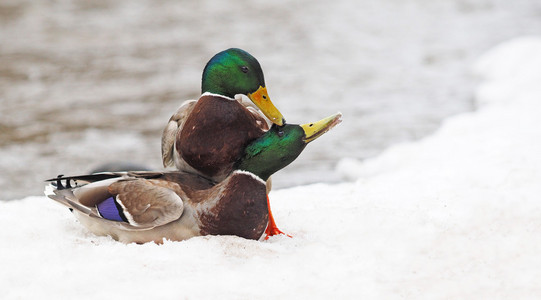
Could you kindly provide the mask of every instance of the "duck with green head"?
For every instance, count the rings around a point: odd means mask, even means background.
[[[190,172],[201,175],[215,182],[220,182],[234,170],[234,164],[240,157],[244,148],[248,143],[261,136],[269,127],[269,122],[280,126],[285,123],[285,119],[272,103],[266,89],[263,72],[258,61],[246,51],[235,48],[231,48],[218,53],[211,58],[204,68],[202,79],[201,97],[197,100],[185,101],[170,119],[163,132],[162,139],[162,158],[164,167],[173,166],[178,170]],[[282,233],[277,227],[271,213],[268,235],[278,234]],[[242,101],[242,95],[247,96],[261,111],[251,107],[246,101]],[[268,185],[270,190],[270,180]]]
[[[245,51],[237,48],[231,48],[216,54],[205,66],[202,78],[202,96],[196,101],[186,101],[170,119],[162,135],[162,158],[164,166],[174,166],[179,170],[189,171],[202,175],[215,181],[222,181],[233,169],[233,165],[240,157],[246,145],[263,134],[269,127],[264,115],[273,123],[280,126],[285,123],[284,118],[271,101],[268,95],[261,66],[255,58]],[[247,107],[234,98],[240,99],[245,94],[261,111],[263,115],[255,109]]]
[[[337,114],[318,122],[301,125],[274,126],[260,137],[244,148],[240,158],[234,165],[234,170],[222,181],[217,183],[195,174],[181,171],[165,172],[138,172],[106,173],[50,179],[51,183],[46,190],[46,194],[51,198],[72,209],[76,216],[84,226],[97,235],[107,235],[126,243],[141,243],[152,242],[161,243],[165,239],[178,241],[201,235],[235,235],[250,239],[260,239],[267,227],[269,214],[267,203],[266,181],[272,174],[290,164],[304,149],[306,145],[339,123],[341,115]]]

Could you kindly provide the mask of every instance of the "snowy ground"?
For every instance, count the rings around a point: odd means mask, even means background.
[[[200,299],[204,298],[267,299],[295,298],[358,299],[532,299],[541,297],[541,125],[541,38],[522,38],[497,47],[481,58],[474,69],[484,81],[475,94],[480,110],[448,119],[439,131],[421,141],[392,147],[376,158],[361,163],[355,160],[343,160],[337,170],[350,177],[358,179],[354,183],[318,184],[274,191],[270,197],[278,224],[295,238],[276,237],[266,242],[250,241],[235,237],[204,237],[164,244],[126,245],[90,234],[76,222],[67,210],[43,197],[30,197],[20,201],[0,202],[0,239],[0,287],[3,299],[24,298],[107,298]]]

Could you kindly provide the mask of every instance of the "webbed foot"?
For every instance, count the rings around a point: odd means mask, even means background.
[[[282,234],[292,238],[292,236],[288,234],[285,233],[279,229],[278,228],[273,217],[272,212],[270,207],[270,203],[268,195],[267,196],[267,202],[269,214],[269,220],[268,225],[265,231],[266,235],[264,239],[266,240],[271,236]]]

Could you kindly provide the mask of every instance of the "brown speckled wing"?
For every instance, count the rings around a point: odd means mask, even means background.
[[[163,225],[178,219],[183,214],[183,202],[181,198],[177,193],[182,193],[178,184],[161,180],[132,179],[134,180],[123,180],[115,182],[109,186],[109,193],[116,196],[117,200],[122,207],[124,214],[131,225],[143,227],[153,227]]]
[[[174,157],[173,159],[175,141],[178,133],[182,128],[186,119],[193,109],[196,103],[196,100],[188,100],[184,102],[170,119],[163,132],[161,142],[162,160],[164,167],[174,166]]]

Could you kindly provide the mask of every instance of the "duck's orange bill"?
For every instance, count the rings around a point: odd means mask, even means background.
[[[271,120],[275,125],[281,126],[285,123],[285,119],[280,112],[274,105],[271,101],[268,95],[266,87],[260,86],[258,90],[254,92],[247,95],[250,100],[262,111],[265,116]]]

